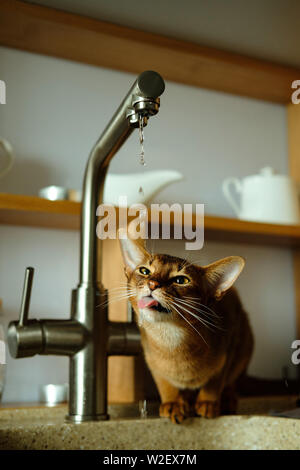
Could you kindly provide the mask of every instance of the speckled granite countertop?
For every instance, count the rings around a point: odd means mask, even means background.
[[[295,449],[300,450],[300,420],[272,417],[260,413],[265,413],[271,409],[275,410],[295,408],[295,397],[283,398],[259,398],[241,400],[239,411],[240,415],[222,417],[212,420],[197,418],[188,419],[182,425],[174,425],[168,420],[151,416],[146,419],[137,418],[137,406],[123,405],[117,405],[110,407],[110,413],[112,417],[111,421],[74,424],[63,422],[68,409],[63,405],[52,408],[40,407],[0,408],[0,449],[135,449],[279,449]],[[257,415],[241,413],[254,413],[255,407]]]

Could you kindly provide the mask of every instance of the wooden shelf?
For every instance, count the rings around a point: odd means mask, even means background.
[[[80,223],[80,203],[68,201],[51,201],[33,196],[28,196],[0,193],[0,223],[2,224],[48,228],[72,230],[78,230]],[[300,225],[295,226],[250,222],[236,219],[207,215],[205,217],[205,240],[245,243],[276,245],[294,247],[300,247]]]
[[[205,216],[205,239],[210,240],[232,242],[255,244],[262,244],[292,247],[300,247],[300,225],[286,225],[263,223],[253,222],[236,219],[214,216]]]
[[[137,74],[145,70],[157,70],[165,79],[185,84],[280,103],[289,103],[291,95],[291,83],[299,77],[299,69],[269,62],[196,44],[101,21],[47,7],[16,0],[0,0],[0,45],[42,54]]]
[[[34,196],[29,196],[0,193],[0,224],[27,226],[49,228],[74,230],[79,229],[80,221],[80,212],[81,204],[76,202],[68,201],[51,201]]]

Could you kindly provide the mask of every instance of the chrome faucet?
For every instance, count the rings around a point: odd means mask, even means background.
[[[107,359],[109,355],[136,355],[141,351],[139,331],[133,322],[112,322],[108,320],[107,293],[101,283],[101,240],[97,244],[96,227],[97,219],[96,214],[97,206],[102,203],[104,183],[110,161],[134,129],[138,127],[141,120],[145,127],[149,118],[158,112],[160,103],[159,97],[164,91],[164,81],[158,73],[151,71],[146,71],[139,76],[92,150],[85,170],[81,216],[80,260],[80,277],[78,286],[72,293],[70,320],[29,320],[28,315],[33,273],[33,268],[26,269],[20,316],[19,322],[10,322],[8,329],[8,342],[10,353],[14,358],[29,357],[36,354],[47,355],[65,355],[70,357],[69,382],[69,408],[68,421],[77,422],[107,419]]]

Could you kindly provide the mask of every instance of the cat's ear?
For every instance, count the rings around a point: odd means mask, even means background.
[[[122,254],[125,265],[125,272],[128,276],[138,265],[146,262],[150,259],[150,255],[144,247],[144,242],[139,239],[134,240],[129,237],[125,229],[119,229],[118,234],[119,234],[119,238],[121,249]]]
[[[219,300],[224,294],[234,283],[240,274],[244,267],[245,261],[242,257],[238,256],[230,256],[203,267],[208,284],[211,291],[216,299]]]

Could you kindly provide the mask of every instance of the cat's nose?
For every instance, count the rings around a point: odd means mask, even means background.
[[[149,280],[149,284],[148,282],[150,290],[152,290],[152,291],[159,287],[159,282],[155,280]]]

